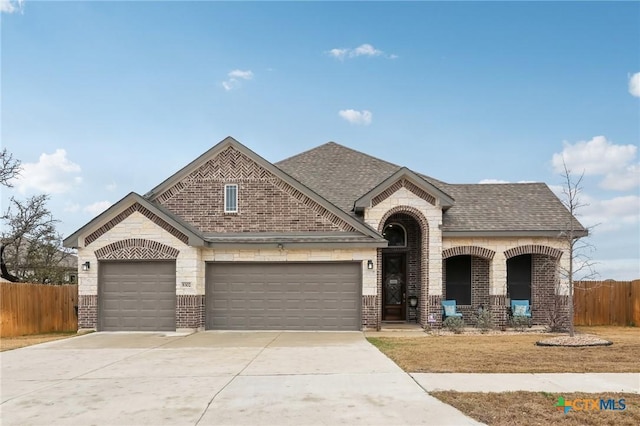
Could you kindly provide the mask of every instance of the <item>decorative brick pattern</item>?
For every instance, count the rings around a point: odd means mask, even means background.
[[[89,245],[124,220],[133,213],[137,211],[181,241],[186,244],[188,243],[188,237],[140,204],[139,203],[135,203],[108,222],[89,235],[85,239],[85,246]]]
[[[406,180],[403,182],[405,187],[410,191],[419,197],[423,199],[432,205],[436,205],[436,200],[433,196],[412,183],[413,182],[407,181]]]
[[[339,230],[350,232],[356,231],[356,229],[332,213],[327,210],[319,204],[309,198],[305,195],[282,180],[275,180],[275,185],[295,199],[302,203],[308,208],[312,209],[317,215],[320,215],[327,219],[332,224],[336,225]]]
[[[492,260],[495,255],[495,251],[483,247],[473,246],[457,246],[444,250],[442,256],[443,259],[446,259],[450,257],[462,255],[467,255],[476,256],[485,259]]]
[[[176,328],[181,328],[202,329],[205,325],[205,295],[177,295],[176,304]]]
[[[376,196],[372,198],[371,203],[372,207],[378,204],[388,198],[401,188],[403,187],[402,179],[396,182],[390,186],[385,190]]]
[[[98,301],[97,295],[79,295],[78,300],[78,329],[97,329],[97,315]]]
[[[405,179],[400,179],[385,190],[372,199],[371,204],[373,206],[375,206],[386,199],[393,195],[397,191],[401,188],[404,187],[413,193],[417,196],[423,199],[433,205],[437,204],[436,203],[435,197],[428,193],[423,190],[411,182]]]
[[[505,251],[504,254],[507,259],[517,256],[525,254],[539,254],[549,256],[558,259],[560,259],[562,255],[562,251],[558,249],[552,247],[541,245],[523,245]]]
[[[372,329],[377,330],[378,328],[378,312],[377,308],[378,304],[378,296],[374,295],[362,295],[362,330]]]
[[[142,260],[153,260],[168,259],[175,260],[178,256],[179,250],[158,242],[145,239],[127,239],[112,243],[94,252],[98,260],[104,260],[113,259]]]
[[[241,152],[229,147],[207,162],[166,191],[154,198],[170,211],[204,232],[214,233],[247,232],[328,232],[334,231],[354,232],[355,228],[345,221],[256,163]],[[224,214],[224,186],[228,183],[238,184],[238,213]]]

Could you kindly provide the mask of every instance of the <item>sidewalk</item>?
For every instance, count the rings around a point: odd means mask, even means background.
[[[463,392],[497,392],[520,391],[571,392],[599,393],[612,392],[640,393],[640,373],[517,373],[513,374],[495,373],[409,373],[420,386],[426,391],[449,390]]]

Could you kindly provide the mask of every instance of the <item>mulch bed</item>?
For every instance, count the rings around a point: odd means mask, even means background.
[[[609,346],[613,344],[613,342],[599,338],[595,336],[586,334],[578,334],[573,337],[567,336],[559,336],[535,342],[537,346],[551,346],[556,347],[560,346],[565,347],[580,347],[603,346]]]

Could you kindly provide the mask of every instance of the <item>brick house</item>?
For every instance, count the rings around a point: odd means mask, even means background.
[[[442,299],[455,299],[467,322],[473,322],[473,313],[481,306],[491,310],[499,324],[506,320],[508,298],[531,300],[534,323],[543,323],[556,296],[565,294],[557,270],[568,263],[566,242],[559,236],[571,220],[582,235],[587,233],[544,183],[484,185],[446,183],[331,142],[273,164],[229,136],[146,194],[131,193],[64,240],[65,246],[77,248],[79,261],[79,327],[102,330],[253,329],[353,330],[378,328],[386,321],[415,321],[425,326],[430,318],[440,325]]]

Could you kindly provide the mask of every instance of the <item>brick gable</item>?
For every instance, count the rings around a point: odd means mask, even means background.
[[[139,203],[135,203],[123,211],[108,222],[90,234],[84,239],[85,245],[89,245],[99,238],[135,212],[139,212],[156,224],[187,245],[189,237],[165,221],[143,206]]]
[[[371,202],[372,207],[378,205],[378,204],[391,196],[401,188],[406,188],[414,194],[419,197],[423,199],[432,205],[436,205],[436,201],[435,197],[420,188],[416,185],[406,179],[400,179],[390,186],[384,191],[372,199]]]
[[[228,147],[190,173],[181,180],[157,196],[155,200],[171,212],[205,233],[246,232],[333,232],[337,231],[354,232],[354,228],[338,217],[233,147]],[[224,184],[238,184],[238,214],[224,214]]]

